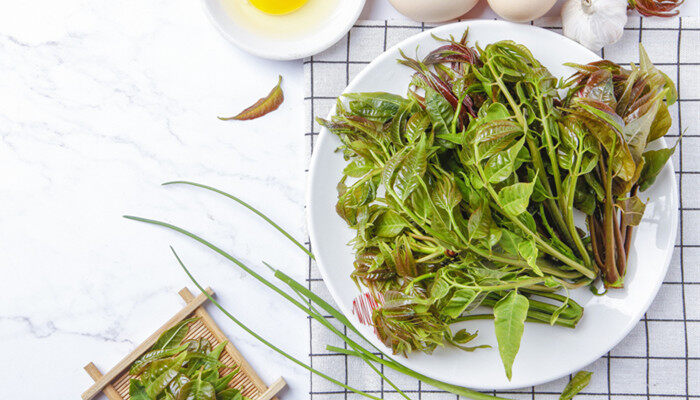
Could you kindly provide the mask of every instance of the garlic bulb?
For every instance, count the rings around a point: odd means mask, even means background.
[[[620,39],[623,33],[623,29],[627,19],[627,8],[628,0],[568,0],[563,7],[561,14],[564,35],[580,43],[593,51],[599,51],[603,46],[614,43]]]

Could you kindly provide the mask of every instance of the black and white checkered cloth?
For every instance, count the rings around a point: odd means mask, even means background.
[[[674,123],[668,136],[672,142],[684,131],[681,143],[673,157],[674,167],[677,175],[680,204],[680,230],[669,270],[657,297],[644,317],[626,338],[605,356],[586,368],[594,373],[591,383],[580,395],[581,400],[691,399],[700,399],[700,19],[692,17],[664,19],[631,17],[619,42],[602,50],[601,56],[621,64],[638,61],[637,43],[641,41],[654,63],[677,83],[680,101],[671,108]],[[363,21],[357,23],[345,37],[330,49],[304,61],[306,88],[305,100],[308,124],[306,128],[307,156],[311,155],[319,128],[314,118],[326,116],[337,97],[358,72],[383,51],[406,38],[431,27],[421,23],[382,21]],[[324,349],[330,344],[343,347],[342,342],[313,320],[309,319],[311,365],[355,387],[386,399],[399,399],[398,394],[359,359],[330,353]],[[412,398],[424,400],[458,398],[413,379],[397,375],[388,370],[384,373]],[[497,393],[513,399],[556,399],[569,381],[568,377],[544,385]],[[355,399],[360,397],[314,376],[310,376],[309,399]],[[308,271],[308,285],[311,290],[333,303],[315,264],[309,260]],[[560,24],[534,23],[560,33]]]

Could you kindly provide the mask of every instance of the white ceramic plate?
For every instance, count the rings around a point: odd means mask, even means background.
[[[450,347],[437,350],[433,355],[415,354],[404,360],[408,366],[428,376],[455,384],[478,389],[504,389],[532,386],[556,379],[583,368],[609,351],[635,326],[655,296],[668,268],[676,236],[678,200],[673,168],[669,162],[664,168],[654,185],[640,196],[649,200],[643,220],[637,231],[631,250],[625,289],[610,291],[603,297],[595,297],[586,289],[574,291],[571,296],[585,308],[585,314],[575,330],[527,323],[519,352],[514,365],[512,382],[506,379],[497,350],[492,321],[473,321],[466,323],[470,330],[479,329],[477,344],[491,344],[494,348],[467,353]],[[468,26],[470,43],[478,42],[482,45],[505,39],[512,39],[527,46],[542,63],[556,76],[568,76],[572,71],[561,63],[568,62],[586,63],[600,59],[595,54],[567,38],[546,30],[530,26],[497,21],[466,21],[440,27],[412,37],[385,52],[365,68],[347,87],[346,92],[381,91],[404,94],[412,71],[395,63],[400,48],[411,55],[418,45],[421,56],[437,45],[430,35],[459,37]],[[342,311],[377,347],[390,353],[374,335],[370,327],[361,325],[351,311],[353,299],[360,293],[349,277],[353,269],[354,254],[348,243],[354,233],[335,212],[336,186],[345,163],[340,153],[333,152],[341,142],[327,131],[322,130],[313,155],[308,195],[308,220],[312,246],[322,275],[332,295]]]
[[[270,17],[264,17],[262,13],[254,13],[252,7],[248,5],[248,0],[204,0],[204,5],[212,21],[227,39],[242,49],[252,54],[263,58],[279,60],[290,60],[303,58],[320,52],[330,47],[347,33],[359,16],[366,0],[311,0],[302,9],[286,16]],[[276,18],[284,23],[287,17],[292,18],[302,15],[301,22],[291,24],[286,33],[284,24],[273,24],[271,29],[262,29],[263,26],[270,26],[270,18]],[[306,15],[309,7],[312,10],[319,9],[319,14]]]

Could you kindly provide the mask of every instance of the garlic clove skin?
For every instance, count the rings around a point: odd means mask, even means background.
[[[563,30],[564,35],[580,43],[592,51],[599,51],[602,47],[616,42],[621,38],[627,19],[627,0],[568,0],[563,6],[561,14]]]

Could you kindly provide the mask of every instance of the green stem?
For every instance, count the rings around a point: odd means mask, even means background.
[[[605,279],[606,281],[606,286],[616,286],[621,278],[617,272],[615,243],[613,214],[614,210],[612,202],[612,166],[608,165],[604,172],[605,177],[604,182],[606,196],[604,204],[604,227],[605,231],[604,235],[605,257],[604,262],[606,273]],[[612,150],[610,154],[615,154]],[[614,142],[613,147],[614,150]]]
[[[469,244],[470,241],[463,235],[456,222],[454,216],[454,210],[452,210],[449,214],[450,221],[454,227],[454,230],[458,236],[465,244]]]
[[[263,277],[253,271],[234,257],[202,238],[177,226],[165,222],[133,216],[123,216],[128,219],[164,227],[187,236],[208,247],[240,267],[266,286],[276,292],[299,308],[306,309],[301,303]],[[432,379],[410,369],[391,359],[381,359],[369,351],[363,349],[362,353],[375,362],[380,362],[401,373],[414,377],[439,388],[477,400],[508,400],[487,395],[465,388]],[[250,330],[229,313],[207,294],[208,298],[227,316],[249,333],[269,347],[283,355],[287,355],[290,360],[300,365],[306,369],[342,387],[364,396],[379,400],[375,397],[348,386],[312,368],[284,352]],[[298,283],[289,278],[295,284],[293,288],[303,289],[302,293],[359,336],[364,338],[362,334],[358,331],[342,313]],[[204,290],[188,272],[188,274],[200,291]],[[275,273],[275,277],[286,277],[278,269]]]
[[[474,320],[490,320],[494,319],[494,315],[492,314],[469,314],[471,315],[467,315],[461,316],[453,320],[453,323],[455,323]]]
[[[547,199],[546,203],[551,214],[553,215],[559,231],[564,233],[564,241],[570,243],[573,241],[575,243],[578,236],[573,222],[565,221],[563,215],[567,213],[567,209],[562,207],[563,201],[563,194],[561,175],[556,154],[556,150],[553,142],[549,124],[545,112],[542,97],[538,95],[537,100],[540,112],[541,122],[543,126],[544,137],[546,142],[547,153],[552,167],[552,173],[555,185],[556,197],[560,205],[554,209],[556,205],[552,199]]]
[[[555,148],[550,130],[541,95],[537,96],[537,101],[540,113],[540,119],[543,126],[543,131],[546,143],[548,157],[549,157],[555,185],[556,197],[560,198],[562,192],[561,181],[561,176],[555,151]]]
[[[574,218],[574,202],[575,190],[581,165],[581,156],[578,155],[574,169],[571,173],[570,183],[568,188],[566,197],[562,200],[566,200],[565,212],[567,219],[569,229],[574,242],[579,253],[583,259],[586,266],[591,266],[591,258],[580,237],[576,229]]]
[[[430,378],[412,370],[407,370],[405,371],[399,371],[409,376],[413,377],[439,389],[445,390],[455,394],[475,400],[509,400],[504,398],[486,394],[475,391],[443,382]],[[366,355],[374,361],[396,370],[397,363],[394,361],[381,358],[371,353]],[[327,350],[342,354],[354,356],[360,356],[358,352],[333,346],[327,346]]]
[[[484,186],[490,194],[496,204],[499,208],[499,212],[514,223],[517,226],[526,234],[532,237],[537,243],[539,248],[560,260],[564,263],[575,269],[587,277],[592,279],[596,277],[594,272],[579,263],[558,251],[546,242],[538,235],[534,233],[521,221],[503,210],[499,202],[497,193],[495,191],[485,178],[485,174],[479,162],[475,163],[475,164],[481,179],[484,183]]]
[[[362,354],[360,358],[376,373],[399,393],[403,397],[408,400],[412,400],[407,395],[377,368],[365,354],[367,350],[363,348],[357,343],[341,332],[327,320],[324,316],[320,314],[312,304],[307,308],[303,309],[306,313],[319,322],[349,345],[352,349]],[[297,290],[293,289],[300,298],[304,299],[304,294]],[[269,264],[265,264],[269,267],[272,268]]]
[[[532,266],[528,264],[525,260],[495,255],[477,247],[471,244],[468,244],[468,248],[475,253],[489,260],[532,270]],[[542,272],[546,272],[552,275],[564,278],[576,278],[581,274],[576,274],[572,275],[563,271],[559,271],[551,267],[537,263],[537,265]]]
[[[275,228],[309,256],[313,259],[315,259],[313,254],[305,247],[295,239],[286,231],[265,215],[252,206],[237,197],[212,187],[206,185],[188,181],[172,181],[161,184],[164,186],[180,184],[189,185],[205,189],[222,195],[239,203],[260,217]]]
[[[548,179],[545,172],[546,171],[537,145],[528,134],[529,128],[526,120],[512,96],[502,80],[495,71],[489,60],[486,63],[491,71],[498,86],[511,107],[517,120],[521,124],[526,141],[533,160],[533,164],[547,194],[547,198],[545,203],[551,215],[553,215],[558,229],[566,235],[565,240],[570,240],[568,231],[559,207],[554,200],[552,190]]]
[[[425,279],[434,278],[436,275],[435,271],[430,273],[427,273],[417,277],[412,280],[408,283],[406,288],[405,291],[406,293],[410,293],[410,289],[417,283]]]
[[[475,320],[494,320],[494,314],[473,314],[471,315],[463,316],[455,319],[453,323]],[[528,317],[524,320],[527,322],[545,324],[549,324],[549,318],[545,319],[538,319],[531,316],[531,311],[528,311]],[[569,328],[574,328],[575,324],[570,321],[559,318],[554,324]]]
[[[537,277],[525,279],[518,281],[502,284],[489,286],[469,285],[464,285],[454,281],[455,280],[450,280],[450,282],[453,286],[477,291],[486,292],[500,291],[519,288],[536,284],[545,282],[545,278]]]
[[[349,386],[321,372],[306,364],[279,348],[256,333],[249,328],[225,309],[210,295],[206,291],[195,279],[183,263],[172,247],[171,249],[181,267],[199,290],[221,311],[232,321],[242,329],[259,341],[276,352],[298,365],[307,370],[341,387],[368,398],[376,400],[383,400],[380,398],[372,395]]]

